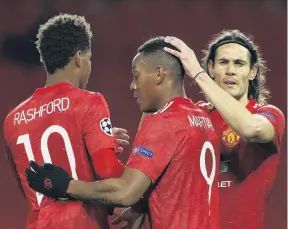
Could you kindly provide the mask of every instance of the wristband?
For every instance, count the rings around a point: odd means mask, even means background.
[[[205,70],[201,70],[203,71],[198,72],[194,78],[191,84],[191,85],[195,83],[196,83],[196,79],[200,74],[205,73],[206,73]]]

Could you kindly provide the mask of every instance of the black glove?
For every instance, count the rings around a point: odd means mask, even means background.
[[[30,187],[36,191],[41,193],[47,196],[55,198],[69,198],[69,195],[66,193],[69,183],[73,178],[62,168],[52,164],[46,163],[40,166],[34,161],[30,161],[31,168],[27,168],[25,171],[27,180]]]

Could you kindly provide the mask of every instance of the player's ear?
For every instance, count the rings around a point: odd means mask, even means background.
[[[155,80],[157,85],[161,84],[161,83],[164,79],[164,70],[162,66],[160,64],[158,67],[157,65],[156,72]]]
[[[250,71],[249,81],[250,80],[254,80],[254,79],[256,76],[258,72],[259,67],[258,64],[254,64]]]
[[[214,77],[214,64],[212,60],[209,60],[208,65],[208,72],[210,76],[210,77],[214,79],[215,75]]]
[[[74,59],[77,66],[78,67],[80,68],[81,66],[82,68],[83,62],[81,54],[81,51],[78,51],[74,54],[73,59]]]

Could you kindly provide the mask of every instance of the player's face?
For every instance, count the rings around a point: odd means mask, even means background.
[[[89,51],[84,52],[81,54],[82,60],[81,72],[80,79],[80,86],[78,86],[82,89],[85,89],[88,82],[89,77],[91,72],[91,59],[92,55],[91,50],[87,50]]]
[[[216,51],[214,66],[212,62],[209,63],[209,73],[214,79],[217,84],[228,93],[236,99],[240,101],[243,97],[247,99],[248,93],[249,80],[253,80],[255,77],[257,72],[257,68],[255,65],[252,69],[250,63],[251,56],[249,51],[244,47],[240,45],[234,43],[231,43],[220,46]]]
[[[130,86],[130,88],[134,93],[134,97],[137,98],[137,103],[139,104],[141,112],[148,112],[146,113],[156,112],[157,110],[157,84],[155,81],[155,70],[150,66],[149,65],[146,60],[148,59],[141,54],[137,54],[134,58],[132,62],[132,68],[133,80]]]

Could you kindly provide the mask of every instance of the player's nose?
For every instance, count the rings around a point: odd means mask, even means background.
[[[225,71],[226,75],[235,75],[236,74],[236,70],[234,65],[231,63],[227,65],[226,72]]]
[[[130,90],[134,91],[135,89],[136,91],[136,85],[135,80],[133,80],[130,85]]]

